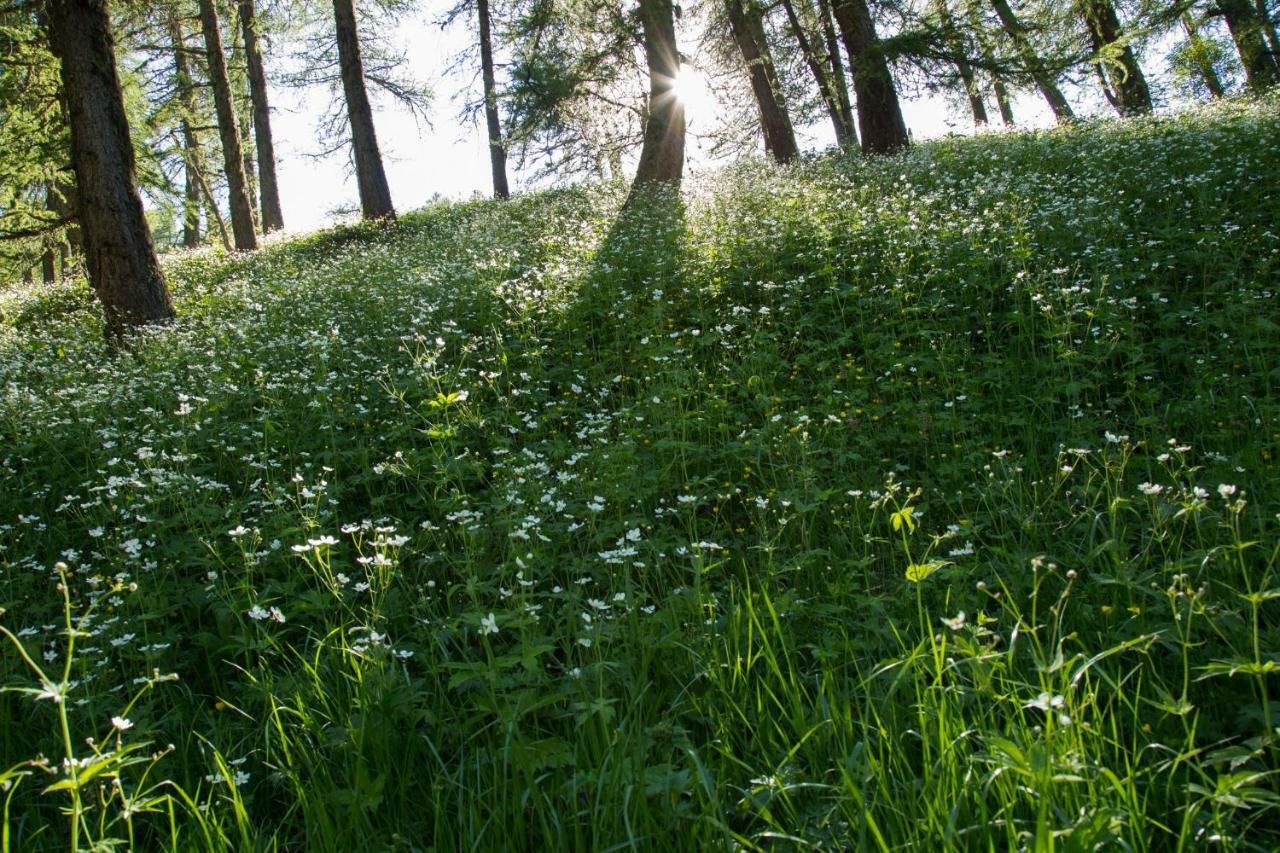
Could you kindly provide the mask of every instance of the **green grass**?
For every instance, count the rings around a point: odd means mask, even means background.
[[[1280,110],[1269,100],[1167,118],[928,143],[895,160],[824,160],[784,171],[752,163],[618,213],[625,190],[607,185],[424,209],[389,229],[356,228],[274,245],[249,258],[191,255],[166,262],[182,318],[113,361],[103,356],[98,315],[80,283],[0,298],[0,620],[8,637],[0,663],[0,825],[7,850],[126,845],[150,848],[268,850],[656,848],[1271,849],[1280,843],[1279,603]]]

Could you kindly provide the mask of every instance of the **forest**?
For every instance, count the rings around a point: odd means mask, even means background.
[[[1280,7],[1271,0],[504,0],[0,0],[0,850],[196,850],[1272,850],[1280,843],[1280,551]],[[283,175],[302,156],[344,163],[348,182],[313,180],[304,203]],[[329,205],[332,223],[310,232],[286,221],[302,205]],[[471,199],[436,193],[446,173],[475,167]],[[481,147],[442,159],[426,142],[470,133]],[[414,117],[418,139],[387,132],[393,113]],[[429,149],[397,172],[389,150]],[[439,80],[418,74],[427,53],[445,70]]]

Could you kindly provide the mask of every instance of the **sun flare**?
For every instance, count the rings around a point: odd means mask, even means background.
[[[685,64],[681,69],[675,79],[673,86],[674,94],[684,107],[687,116],[695,118],[706,119],[714,114],[717,104],[717,99],[710,89],[705,74],[693,67]]]

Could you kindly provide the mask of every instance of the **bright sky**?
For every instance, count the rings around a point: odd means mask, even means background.
[[[406,109],[375,96],[375,123],[395,206],[400,212],[419,208],[435,195],[456,200],[491,193],[488,154],[482,127],[463,124],[458,119],[458,87],[480,82],[446,77],[446,66],[473,35],[460,25],[445,34],[428,22],[428,11],[415,20],[404,22],[395,37],[408,47],[412,73],[436,92],[429,115],[431,127],[421,126]],[[314,118],[324,110],[326,94],[274,86],[270,92],[284,215],[287,231],[311,231],[334,221],[333,210],[358,207],[355,183],[345,151],[320,160],[313,157],[321,147],[316,138]],[[931,138],[952,132],[971,133],[971,120],[937,96],[903,101],[905,119],[915,139]],[[696,131],[700,122],[708,123],[717,106],[695,76],[687,88],[699,93],[686,105],[690,129]],[[1014,100],[1015,115],[1022,126],[1045,126],[1051,119],[1039,96],[1022,95]],[[818,151],[833,144],[829,123],[799,130],[802,147]],[[704,154],[691,144],[688,169],[710,168]],[[522,183],[512,164],[513,190],[520,190]],[[989,108],[994,122],[999,120],[993,103]]]

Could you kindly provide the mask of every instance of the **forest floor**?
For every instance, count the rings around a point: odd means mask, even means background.
[[[787,169],[747,164],[619,213],[624,187],[584,187],[493,202],[437,204],[385,228],[357,226],[276,244],[251,256],[183,255],[165,261],[181,319],[109,360],[84,282],[0,296],[0,735],[4,841],[23,851],[122,841],[145,848],[351,850],[795,847],[1047,849],[1274,848],[1280,841],[1280,534],[1280,110],[1273,99],[1158,118],[931,142],[893,159],[828,158]]]

